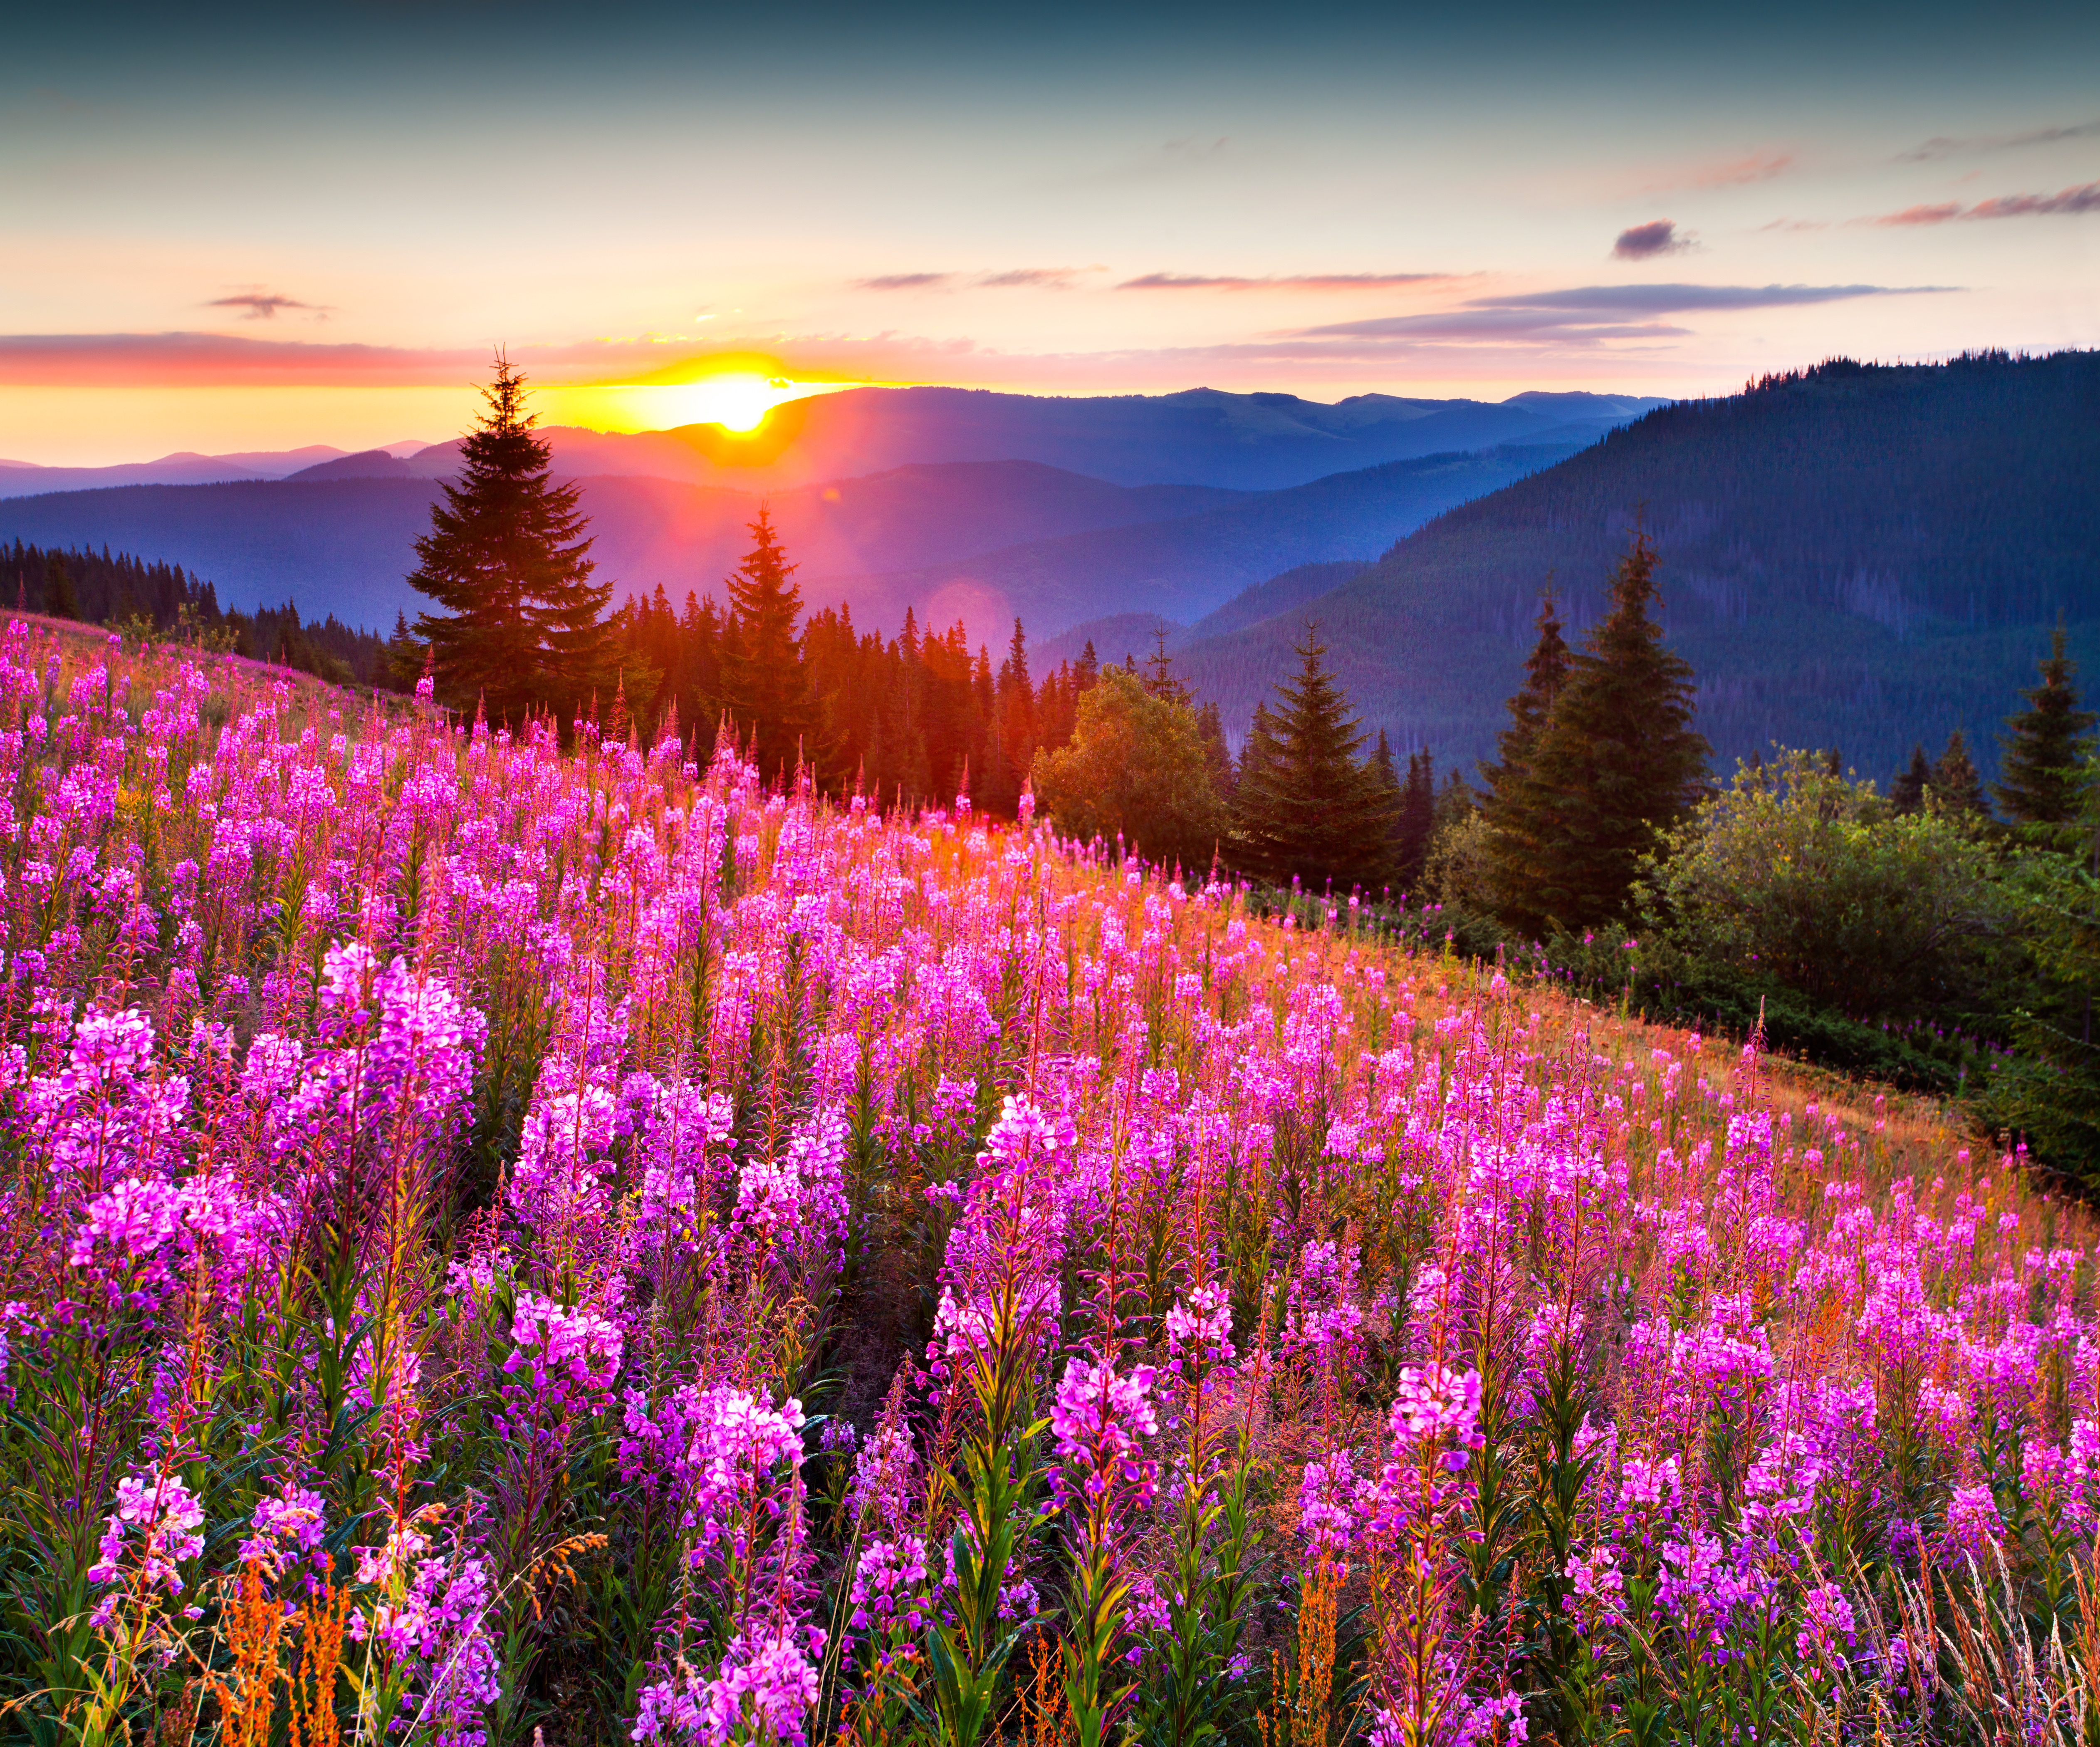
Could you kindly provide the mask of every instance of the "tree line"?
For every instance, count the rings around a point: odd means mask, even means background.
[[[11,579],[15,610],[99,625],[139,635],[171,636],[289,667],[338,684],[378,682],[387,675],[387,646],[370,631],[343,624],[331,614],[319,621],[304,620],[293,602],[247,611],[221,609],[214,585],[179,566],[103,550],[42,548],[19,540],[0,549],[0,589]]]

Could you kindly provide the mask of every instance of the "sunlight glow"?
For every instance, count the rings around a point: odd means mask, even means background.
[[[756,435],[763,429],[768,413],[782,403],[859,385],[832,382],[801,382],[753,371],[723,371],[684,382],[566,386],[550,385],[541,390],[543,416],[546,421],[609,431],[659,430],[697,424],[712,424],[735,435]]]

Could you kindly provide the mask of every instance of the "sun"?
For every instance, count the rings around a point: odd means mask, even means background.
[[[677,381],[558,386],[549,390],[549,412],[558,422],[574,422],[593,430],[628,432],[661,430],[699,425],[713,425],[734,438],[755,437],[761,431],[772,409],[785,402],[834,391],[854,385],[834,382],[801,382],[765,370],[730,368]]]
[[[745,373],[722,373],[684,384],[668,385],[655,392],[665,426],[712,422],[732,433],[748,434],[757,430],[773,407],[797,394],[796,386],[783,378]]]

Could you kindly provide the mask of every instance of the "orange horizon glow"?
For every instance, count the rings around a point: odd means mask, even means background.
[[[580,426],[598,431],[626,433],[664,430],[697,424],[712,424],[735,435],[756,435],[773,409],[785,402],[868,385],[857,382],[796,381],[778,373],[735,370],[710,373],[685,382],[577,386],[548,385],[534,392],[544,423]]]

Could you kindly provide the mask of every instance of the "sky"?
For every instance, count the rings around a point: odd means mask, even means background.
[[[457,435],[498,343],[527,372],[547,420],[615,430],[757,419],[771,399],[836,383],[934,383],[1056,395],[1226,390],[1498,398],[1529,388],[1698,395],[1838,354],[1886,360],[2100,345],[2100,7],[2061,5],[1670,6],[911,7],[540,6],[503,0],[365,0],[275,10],[105,7],[84,0],[12,24],[0,95],[0,458],[70,465],[324,443],[350,449]]]

